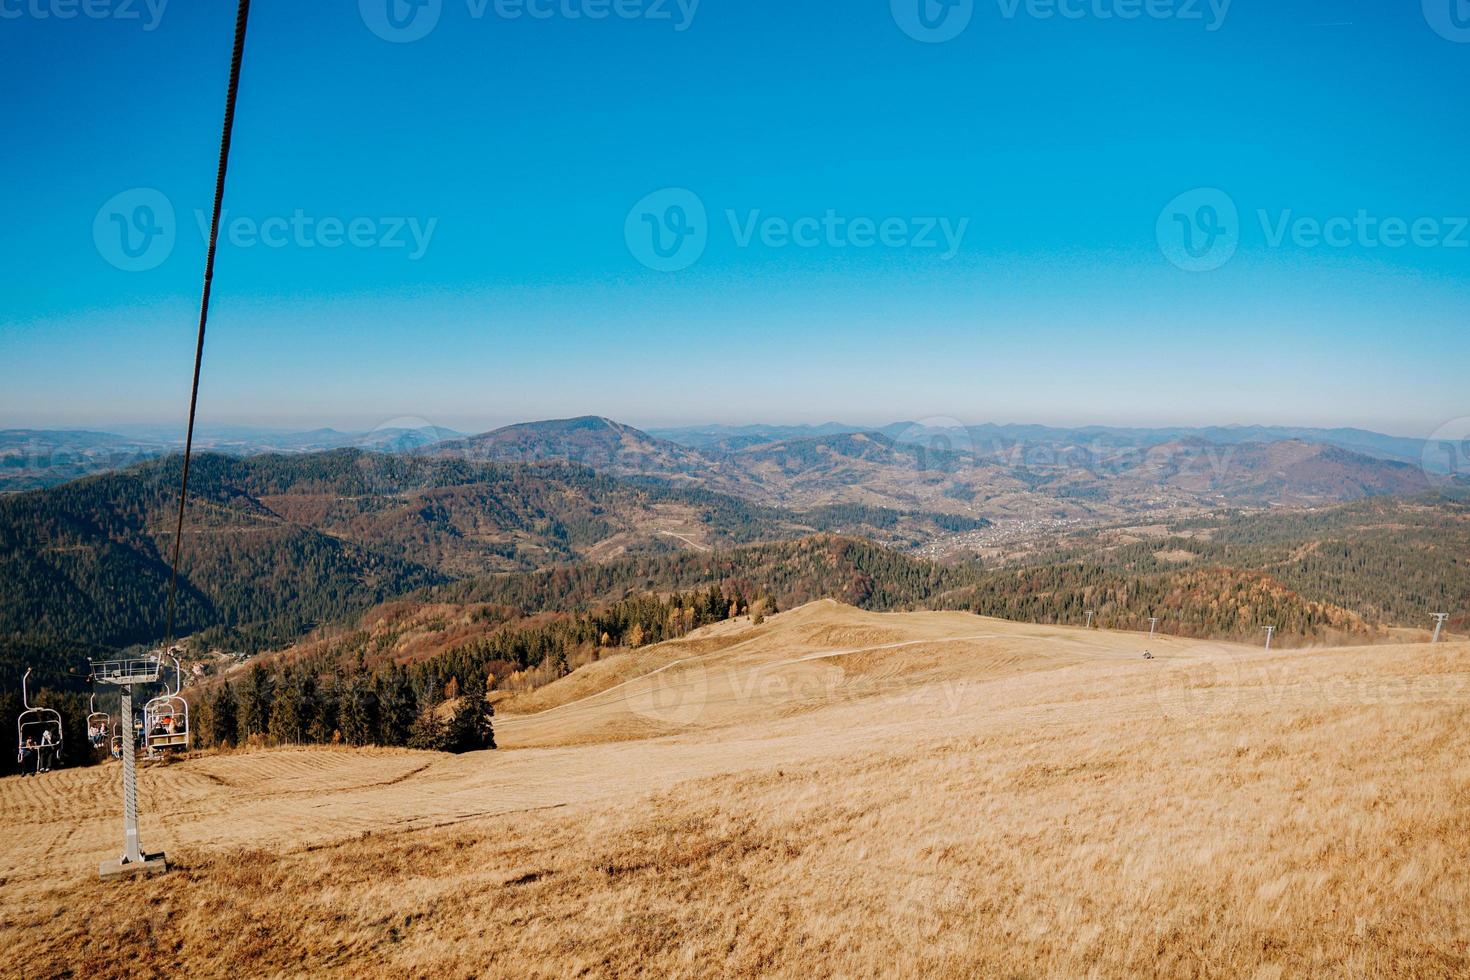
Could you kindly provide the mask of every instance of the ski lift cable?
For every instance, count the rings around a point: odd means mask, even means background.
[[[214,196],[212,216],[198,323],[195,357],[175,537],[173,542],[165,640],[165,647],[172,645],[176,619],[176,596],[181,547],[202,363],[226,177],[231,146],[236,104],[251,0],[239,0]]]

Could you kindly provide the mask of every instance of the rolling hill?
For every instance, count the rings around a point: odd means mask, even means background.
[[[531,976],[596,975],[886,975],[895,971],[962,976],[1083,975],[1458,976],[1470,971],[1459,913],[1470,890],[1463,853],[1470,840],[1463,761],[1470,750],[1470,644],[1266,650],[1160,636],[1144,661],[1138,634],[1024,625],[954,613],[873,614],[821,602],[767,619],[716,624],[672,643],[602,660],[497,713],[497,738],[512,750],[456,756],[398,750],[280,748],[195,757],[142,773],[142,840],[174,861],[174,873],[125,885],[127,901],[99,902],[95,868],[118,847],[115,766],[0,780],[0,873],[8,900],[0,931],[18,975],[111,975],[123,956],[137,972],[197,975],[267,973]]]
[[[549,460],[568,460],[614,476],[660,477],[676,481],[687,480],[715,490],[743,489],[747,496],[759,496],[759,486],[725,474],[718,458],[650,435],[632,427],[605,418],[592,416],[569,419],[517,424],[461,440],[447,442],[433,448],[434,454],[478,461],[535,462]]]

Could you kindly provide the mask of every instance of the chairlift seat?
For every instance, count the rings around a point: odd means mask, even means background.
[[[28,667],[22,679],[22,701],[23,709],[17,717],[17,761],[24,763],[28,752],[36,753],[37,763],[48,761],[54,764],[62,761],[65,738],[62,715],[54,709],[42,706],[32,706],[29,701],[28,682],[32,670]]]
[[[189,738],[187,731],[146,736],[149,750],[170,748],[187,749]]]

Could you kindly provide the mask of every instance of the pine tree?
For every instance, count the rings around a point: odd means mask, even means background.
[[[301,730],[296,672],[288,666],[278,679],[270,714],[269,733],[273,741],[279,744],[295,744],[301,742]]]
[[[234,688],[229,682],[225,680],[216,693],[211,706],[209,738],[215,746],[232,746],[238,741],[238,702]]]
[[[333,742],[337,732],[341,682],[337,674],[332,674],[325,684],[317,684],[316,710],[308,730],[310,740],[321,745]]]
[[[400,666],[395,665],[389,673],[378,675],[377,682],[378,700],[380,706],[378,744],[392,746],[403,746],[408,745],[417,716],[417,698],[408,672]]]
[[[359,746],[371,744],[379,728],[379,712],[374,689],[365,670],[360,664],[357,672],[347,681],[339,709],[339,725],[343,739],[349,744]]]
[[[465,690],[449,722],[445,736],[445,747],[448,752],[461,753],[495,748],[492,717],[494,709],[487,700],[483,682],[476,676],[472,676],[465,686]]]
[[[408,743],[409,748],[427,751],[444,751],[446,746],[446,732],[444,724],[439,720],[437,713],[437,705],[428,701],[420,710],[413,724]]]
[[[269,729],[271,707],[274,696],[274,684],[262,665],[255,663],[240,694],[238,713],[238,735],[242,740],[253,735],[266,733]]]

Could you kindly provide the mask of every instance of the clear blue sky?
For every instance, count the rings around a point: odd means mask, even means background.
[[[239,235],[221,245],[200,415],[208,423],[367,427],[405,415],[467,430],[520,420],[598,412],[638,424],[950,417],[967,422],[1352,424],[1417,435],[1470,412],[1470,232],[1449,219],[1470,214],[1469,44],[1452,20],[1433,27],[1417,0],[1235,0],[1222,20],[1205,0],[1148,0],[1169,17],[1120,18],[1130,0],[1062,0],[1072,18],[1012,0],[976,0],[965,29],[943,43],[922,43],[911,0],[704,0],[692,11],[666,0],[530,0],[552,16],[510,18],[477,0],[442,0],[432,32],[410,43],[384,41],[386,0],[315,3],[255,0],[227,204],[232,218],[352,222],[376,242],[401,218],[433,230],[421,247],[324,246],[327,230],[287,235],[279,248]],[[175,420],[184,412],[203,245],[194,212],[208,207],[234,7],[227,2],[131,4],[139,19],[54,16],[79,0],[0,0],[0,167],[7,219],[0,226],[0,425],[90,426]],[[1170,200],[1194,188],[1218,188],[1238,210],[1238,251],[1219,269],[1189,272],[1170,262],[1159,238],[1181,214],[1204,223],[1196,198],[1165,214]],[[966,226],[957,250],[854,242],[821,231],[806,248],[742,230],[757,218],[890,220],[894,243],[919,236],[929,218]],[[666,197],[629,216],[640,199],[665,187],[690,190],[704,209],[704,252],[686,269],[662,272],[639,262],[641,222],[675,221]],[[1289,217],[1422,220],[1425,242],[1391,248],[1354,230],[1342,248],[1271,230]],[[173,247],[152,270],[127,271],[118,222],[143,221],[136,188],[156,189],[174,210]],[[642,15],[592,19],[599,6]]]

